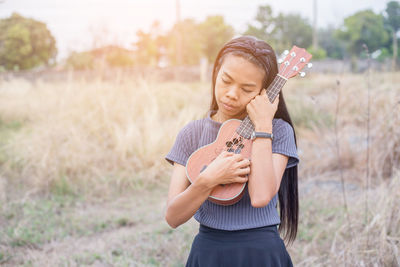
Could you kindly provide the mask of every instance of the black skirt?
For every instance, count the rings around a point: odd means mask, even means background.
[[[211,267],[215,266],[222,267],[240,267],[256,267],[265,266],[282,267],[293,266],[291,259],[287,251],[283,241],[280,237],[276,225],[235,231],[220,230],[201,225],[200,224],[199,233],[195,236],[187,262],[185,267]]]

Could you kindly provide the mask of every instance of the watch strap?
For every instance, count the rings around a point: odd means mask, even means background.
[[[253,138],[251,139],[259,138],[257,137],[264,138],[270,138],[272,141],[273,139],[274,138],[272,133],[262,132],[258,132],[254,131],[252,136]]]

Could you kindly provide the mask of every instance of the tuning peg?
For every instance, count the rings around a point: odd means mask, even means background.
[[[307,66],[309,68],[310,68],[314,65],[312,63],[308,63]]]
[[[280,64],[284,61],[282,58],[280,58],[276,61]]]
[[[304,72],[299,72],[300,77],[305,77],[306,75],[306,73]]]
[[[289,51],[288,50],[284,50],[283,55],[285,55],[285,56],[289,54]]]

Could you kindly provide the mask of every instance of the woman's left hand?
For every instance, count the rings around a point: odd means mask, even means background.
[[[256,131],[272,131],[272,120],[277,110],[279,102],[279,94],[275,99],[272,104],[270,101],[266,93],[266,89],[262,89],[259,95],[258,95],[249,102],[246,107],[247,113],[249,116],[255,127]]]

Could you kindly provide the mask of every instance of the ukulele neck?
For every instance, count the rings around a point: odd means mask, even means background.
[[[278,74],[268,88],[267,87],[266,93],[268,97],[270,102],[273,103],[273,102],[277,96],[278,96],[281,89],[285,84],[287,80],[287,79],[283,77]],[[254,130],[254,125],[250,119],[247,115],[243,121],[242,121],[240,125],[236,130],[237,133],[247,139],[251,139],[251,135]]]

